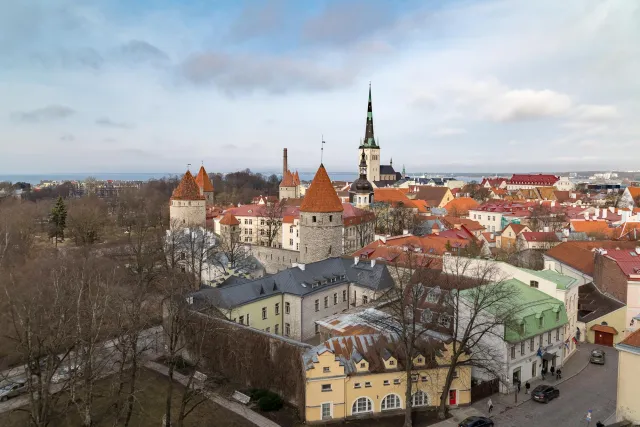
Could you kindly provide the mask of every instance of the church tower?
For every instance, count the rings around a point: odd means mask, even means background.
[[[380,181],[380,148],[375,139],[372,112],[372,107],[371,84],[369,86],[369,91],[367,115],[365,132],[365,136],[359,148],[359,155],[361,150],[364,150],[366,165],[367,163],[367,173],[366,178],[371,182]]]
[[[200,190],[200,194],[204,196],[206,201],[207,205],[214,205],[214,189],[211,181],[203,165],[201,167],[198,174],[195,180]]]
[[[338,196],[323,165],[321,164],[307,191],[300,207],[300,262],[305,264],[323,260],[327,258],[341,256],[343,252],[343,206]]]
[[[200,189],[193,176],[188,169],[179,184],[173,192],[170,201],[170,225],[171,229],[183,227],[205,227],[206,223],[206,203],[205,196],[201,194]]]
[[[367,179],[367,166],[364,149],[363,148],[359,168],[359,178],[352,183],[349,192],[349,201],[355,206],[359,208],[364,208],[369,207],[373,203],[374,191],[372,184]]]

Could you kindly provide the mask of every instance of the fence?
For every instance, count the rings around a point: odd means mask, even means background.
[[[499,391],[499,379],[492,379],[472,385],[471,390],[471,399],[472,403],[487,397]]]

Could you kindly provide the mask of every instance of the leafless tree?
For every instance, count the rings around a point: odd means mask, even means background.
[[[241,241],[241,236],[238,228],[227,233],[222,233],[217,240],[216,245],[214,249],[215,253],[210,256],[212,264],[225,274],[244,269],[250,268],[252,263],[252,254],[249,246]]]
[[[389,215],[391,207],[388,203],[379,202],[375,202],[372,206],[372,210],[375,216],[374,228],[376,233],[385,234],[389,232]]]
[[[373,213],[369,214],[371,215],[366,215],[359,219],[359,220],[353,227],[355,234],[355,241],[356,247],[352,250],[357,250],[364,247],[370,243],[374,240],[374,233],[375,221]]]
[[[530,228],[534,231],[545,231],[547,230],[553,232],[561,231],[567,222],[566,215],[562,212],[554,212],[548,205],[537,205],[532,208],[529,222]]]
[[[36,204],[14,200],[0,202],[0,270],[10,265],[24,261],[33,248],[35,243],[36,217]]]
[[[279,201],[268,201],[266,205],[262,207],[259,221],[259,238],[261,243],[269,247],[276,246],[278,242],[277,241],[282,226],[283,216],[286,207],[284,199]]]
[[[105,203],[94,196],[79,199],[70,204],[68,210],[68,228],[77,245],[90,245],[98,242],[107,224],[107,212]]]

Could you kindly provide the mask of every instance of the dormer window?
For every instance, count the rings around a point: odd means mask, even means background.
[[[558,310],[556,313],[556,322],[559,322],[560,320],[560,313]]]
[[[540,318],[538,320],[539,327],[542,328],[543,326],[543,316],[540,316]]]
[[[422,357],[418,357],[417,359],[417,363],[421,363],[419,364],[423,363],[423,359]]]
[[[330,373],[330,367],[323,367],[323,373]]]
[[[366,368],[366,364],[367,363],[363,362],[361,363],[360,364],[360,368],[364,369]]]
[[[390,361],[389,359],[389,364],[390,366],[394,366],[395,364],[395,362],[392,358]]]
[[[538,281],[531,280],[530,283],[530,287],[537,288],[539,287],[539,285]]]

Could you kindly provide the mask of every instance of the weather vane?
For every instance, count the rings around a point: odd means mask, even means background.
[[[190,170],[190,168],[191,164],[189,162],[187,165],[187,169]]]
[[[323,135],[322,133],[321,140],[322,138],[321,145],[321,165],[323,162],[323,151],[324,145],[326,142],[325,143]]]

